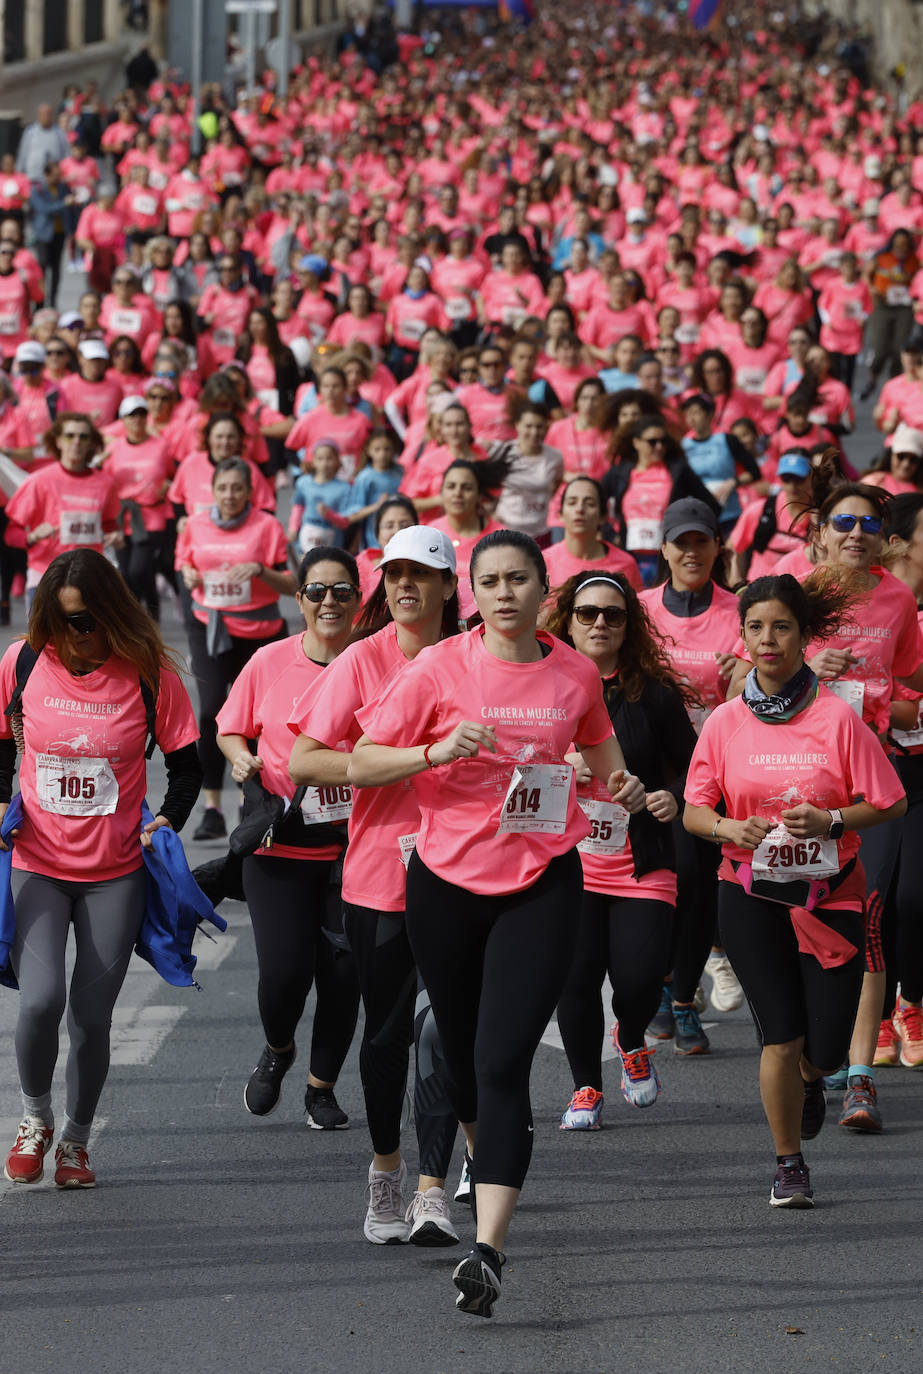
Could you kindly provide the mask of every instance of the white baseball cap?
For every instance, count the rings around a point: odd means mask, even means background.
[[[894,432],[891,444],[891,452],[895,454],[910,453],[919,458],[923,456],[923,432],[902,422]]]
[[[626,215],[626,223],[647,223],[647,216],[644,210],[639,207],[634,207],[629,209]]]
[[[406,560],[439,570],[456,571],[456,557],[453,545],[445,533],[430,526],[415,525],[400,530],[393,535],[386,546],[379,567],[393,561]]]
[[[141,411],[147,413],[149,408],[147,402],[142,395],[133,395],[123,399],[119,406],[117,417],[121,419]]]
[[[27,341],[22,343],[17,347],[15,355],[15,363],[27,363],[44,364],[46,360],[46,353],[42,344],[36,341]]]
[[[73,311],[63,312],[58,321],[59,328],[67,329],[80,328],[83,324],[83,320],[79,312]]]
[[[82,357],[89,360],[109,360],[109,351],[105,344],[102,340],[94,339],[89,339],[81,342],[78,346],[78,350]]]

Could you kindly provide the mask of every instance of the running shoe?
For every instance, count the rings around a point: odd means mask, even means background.
[[[876,1048],[872,1062],[874,1067],[896,1066],[900,1061],[901,1041],[891,1018],[881,1021],[879,1031]]]
[[[217,807],[206,807],[202,818],[193,835],[193,841],[208,841],[226,837],[227,831],[223,814]]]
[[[245,1108],[252,1114],[260,1116],[271,1114],[279,1104],[282,1082],[285,1075],[295,1062],[297,1052],[294,1043],[290,1050],[283,1053],[276,1053],[267,1045],[263,1048],[260,1058],[247,1083],[244,1094]]]
[[[844,1065],[834,1073],[823,1077],[823,1084],[826,1091],[845,1091],[847,1085],[848,1075],[848,1065]]]
[[[308,1127],[317,1130],[349,1129],[349,1117],[338,1104],[333,1089],[325,1088],[316,1088],[309,1084],[305,1094],[305,1119]]]
[[[363,1229],[366,1237],[371,1243],[387,1245],[407,1243],[410,1233],[410,1227],[406,1217],[407,1210],[402,1193],[407,1177],[406,1164],[402,1160],[397,1179],[390,1174],[376,1171],[370,1166],[368,1176],[368,1207]]]
[[[697,1013],[701,1016],[706,1012],[709,1000],[708,995],[702,985],[698,984],[696,988],[693,1000],[693,1005]]]
[[[822,1079],[818,1079],[811,1082],[804,1082],[804,1091],[801,1126],[801,1139],[806,1140],[814,1139],[820,1132],[824,1123],[826,1107],[826,1098]]]
[[[5,1177],[12,1183],[32,1184],[39,1181],[43,1178],[44,1157],[50,1148],[53,1141],[54,1131],[35,1118],[27,1117],[21,1122],[16,1140],[6,1160],[4,1170]]]
[[[773,1207],[786,1207],[796,1209],[813,1208],[814,1203],[808,1168],[800,1155],[782,1157],[782,1162],[777,1166],[770,1195],[770,1202]]]
[[[674,1053],[686,1056],[706,1054],[710,1052],[710,1042],[703,1028],[698,1014],[692,1006],[678,1006],[674,1004],[673,1011],[675,1026]]]
[[[662,989],[660,1003],[658,1009],[647,1028],[646,1035],[652,1038],[666,1040],[673,1038],[675,1031],[672,996],[670,988],[665,984]]]
[[[599,1129],[600,1117],[604,1099],[602,1093],[590,1087],[586,1086],[575,1091],[568,1107],[561,1117],[560,1130],[579,1130],[594,1131]]]
[[[471,1177],[471,1168],[472,1162],[466,1148],[464,1155],[459,1183],[454,1196],[455,1201],[470,1202],[473,1196],[473,1189]]]
[[[406,1213],[405,1219],[410,1226],[409,1243],[422,1247],[443,1247],[457,1244],[460,1239],[450,1220],[448,1200],[444,1188],[433,1187],[424,1192],[416,1191]]]
[[[626,1102],[639,1109],[653,1105],[659,1095],[661,1085],[657,1072],[652,1062],[653,1050],[649,1051],[644,1045],[635,1050],[627,1051],[621,1047],[618,1037],[618,1021],[611,1028],[612,1043],[620,1059],[622,1068],[621,1091]]]
[[[501,1281],[501,1269],[506,1260],[506,1256],[484,1243],[476,1243],[470,1253],[456,1268],[453,1274],[453,1280],[459,1291],[455,1306],[461,1311],[486,1318],[493,1317],[493,1307],[500,1295]]]
[[[96,1177],[89,1164],[87,1148],[84,1144],[61,1139],[56,1149],[54,1182],[56,1187],[63,1189],[82,1188],[92,1188],[96,1186]]]
[[[867,1075],[851,1075],[848,1080],[847,1090],[844,1097],[843,1110],[839,1122],[842,1127],[867,1133],[880,1133],[883,1128],[881,1114],[877,1106],[875,1084]]]
[[[907,1004],[902,1005],[899,1000],[892,1016],[892,1025],[899,1041],[899,1056],[901,1065],[914,1069],[923,1068],[923,1010],[920,1006]]]
[[[726,955],[722,953],[709,955],[705,965],[705,972],[710,975],[712,982],[710,998],[712,1006],[716,1012],[730,1012],[740,1008],[743,1004],[745,999],[743,990]]]

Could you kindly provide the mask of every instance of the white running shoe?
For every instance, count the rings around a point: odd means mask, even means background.
[[[398,1178],[394,1179],[391,1174],[375,1171],[370,1165],[368,1179],[369,1202],[363,1229],[367,1239],[374,1244],[400,1244],[409,1241],[410,1227],[405,1217],[406,1209],[402,1193],[407,1177],[406,1163],[401,1161]]]
[[[744,1003],[745,995],[726,955],[722,953],[709,955],[705,967],[705,972],[709,974],[712,980],[710,999],[714,1010],[720,1012],[729,1012],[739,1009]]]
[[[630,1051],[623,1049],[618,1038],[618,1022],[616,1021],[611,1031],[613,1045],[620,1059],[622,1069],[621,1090],[623,1097],[628,1104],[638,1108],[644,1108],[655,1104],[660,1092],[660,1080],[652,1061],[654,1051],[648,1049],[645,1045]]]
[[[560,1130],[600,1130],[599,1122],[604,1101],[603,1094],[589,1086],[575,1090],[568,1107],[562,1115]]]
[[[466,1148],[464,1155],[462,1167],[458,1186],[454,1195],[454,1201],[470,1202],[472,1192],[471,1169],[471,1161]]]
[[[701,1016],[705,1013],[708,1005],[708,995],[700,983],[696,988],[693,1001],[693,1006],[697,1013]]]
[[[416,1191],[406,1213],[406,1220],[410,1225],[409,1242],[422,1247],[441,1247],[458,1244],[459,1237],[450,1220],[448,1200],[444,1188],[434,1187],[422,1192]]]

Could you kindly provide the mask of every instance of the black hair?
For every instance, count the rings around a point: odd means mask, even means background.
[[[602,487],[599,481],[587,474],[579,474],[570,479],[562,488],[559,506],[559,512],[563,512],[564,501],[571,487],[580,481],[592,486],[596,494],[601,516],[606,513],[606,502]]]
[[[419,516],[415,506],[411,499],[401,494],[396,494],[387,498],[385,502],[380,506],[374,517],[374,528],[377,539],[381,523],[385,512],[391,508],[398,507],[410,515],[414,524],[419,523]]]
[[[333,546],[318,546],[308,551],[301,560],[297,572],[297,580],[299,589],[303,586],[307,575],[311,568],[322,561],[331,561],[339,563],[347,574],[349,580],[358,590],[359,584],[359,573],[355,558],[347,551],[341,548]]]
[[[748,612],[754,605],[774,600],[783,604],[791,611],[802,634],[807,633],[813,639],[823,640],[837,633],[844,620],[844,613],[854,598],[854,594],[832,576],[828,570],[820,569],[802,583],[789,574],[765,576],[757,579],[744,590],[739,601],[740,624],[743,630]]]
[[[535,540],[520,531],[503,529],[494,531],[482,537],[474,547],[471,555],[469,569],[471,579],[473,584],[476,564],[482,555],[494,549],[509,547],[519,550],[532,562],[540,581],[548,589],[548,576],[545,561],[541,550]]]
[[[252,493],[253,481],[252,473],[249,465],[245,459],[236,456],[232,456],[219,460],[213,467],[212,483],[213,487],[219,476],[225,473],[236,473],[243,478],[248,489]]]
[[[908,542],[912,539],[918,516],[923,509],[923,491],[919,492],[903,493],[892,498],[888,507],[888,523],[890,534]]]

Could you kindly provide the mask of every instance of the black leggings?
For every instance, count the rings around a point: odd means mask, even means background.
[[[532,1059],[564,985],[578,932],[575,917],[582,891],[582,869],[576,849],[553,860],[539,879],[525,891],[493,896],[473,894],[432,874],[415,851],[408,866],[407,931],[424,982],[429,992],[444,1051],[449,1095],[459,1121],[478,1124],[474,1177],[477,1182],[520,1188],[528,1170],[533,1141],[529,1081]]]
[[[908,810],[900,822],[901,840],[898,868],[886,914],[884,943],[887,978],[883,1016],[889,1016],[896,1000],[898,982],[903,996],[907,1001],[918,1003],[923,999],[923,895],[920,888],[919,857],[923,851],[923,757],[912,756],[897,763],[897,770],[907,792]]]
[[[203,788],[220,790],[223,784],[226,761],[217,744],[216,716],[226,700],[229,689],[256,650],[285,636],[284,628],[277,634],[265,639],[246,639],[232,636],[232,648],[215,656],[209,655],[206,648],[206,626],[193,618],[188,628],[191,665],[197,684],[199,703],[198,721],[200,734],[197,748],[203,771]]]
[[[862,913],[835,909],[816,913],[825,924],[852,942],[858,951],[846,964],[825,970],[813,955],[801,954],[787,907],[746,894],[739,884],[723,880],[719,884],[719,920],[724,947],[746,995],[763,1045],[784,1044],[804,1036],[804,1056],[814,1067],[831,1073],[840,1067],[847,1054],[860,995],[864,970],[863,949],[864,921]]]
[[[339,888],[331,883],[333,862],[252,855],[243,860],[243,885],[253,928],[259,969],[258,1004],[265,1040],[279,1050],[292,1042],[313,982],[316,986],[317,999],[312,1032],[310,1072],[322,1082],[335,1083],[351,1044],[358,1017],[359,990],[354,961],[348,950],[336,948],[324,931],[330,928],[329,911],[338,925]]]
[[[657,1009],[670,943],[674,909],[665,902],[634,898],[617,898],[587,891],[583,895],[576,948],[567,981],[557,1007],[558,1025],[576,1087],[589,1086],[602,1091],[601,1045],[605,1028],[600,988],[607,972],[613,987],[612,1009],[619,1022],[619,1040],[626,1051],[644,1046],[644,1031]]]
[[[165,531],[148,531],[145,541],[140,542],[134,537],[127,538],[124,547],[117,550],[116,555],[119,569],[128,586],[145,607],[156,622],[160,620],[160,596],[157,587],[156,576],[161,560],[161,555],[167,539]]]
[[[405,926],[404,912],[382,912],[344,903],[344,929],[355,960],[365,1017],[359,1062],[370,1134],[374,1151],[380,1155],[393,1154],[399,1147],[400,1127],[409,1063],[409,1049],[412,1037],[417,976]]]
[[[671,965],[673,970],[672,995],[675,1001],[688,1004],[692,1002],[715,936],[718,894],[717,872],[721,857],[720,847],[686,831],[679,816],[672,823],[677,875],[677,902],[674,920]]]
[[[426,1177],[445,1178],[449,1172],[458,1126],[458,1121],[446,1091],[446,1073],[442,1047],[428,993],[418,975],[414,1028],[415,1058],[414,1111],[419,1157],[419,1173]]]

